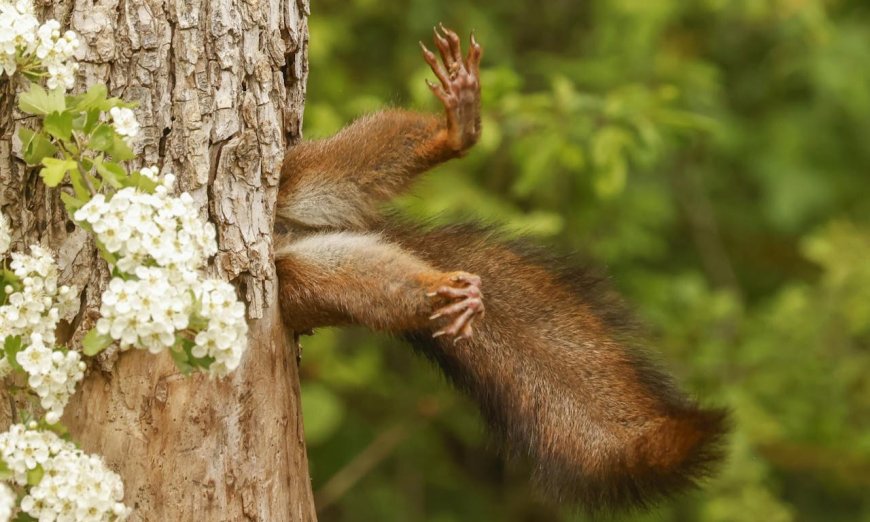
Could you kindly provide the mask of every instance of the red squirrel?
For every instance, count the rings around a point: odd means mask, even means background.
[[[277,208],[278,221],[286,232],[276,235],[275,252],[283,320],[296,333],[323,326],[357,324],[400,335],[440,367],[452,383],[475,400],[499,447],[506,455],[531,461],[535,481],[556,499],[594,510],[642,507],[692,486],[722,457],[721,441],[727,430],[727,415],[720,409],[702,409],[673,385],[671,379],[647,360],[614,312],[615,305],[595,278],[518,243],[502,242],[494,232],[474,226],[453,226],[431,230],[390,222],[378,212],[379,205],[407,188],[418,174],[466,152],[477,142],[481,132],[479,66],[483,50],[472,35],[468,54],[463,56],[458,35],[442,26],[433,39],[441,60],[421,43],[423,55],[439,82],[427,84],[446,109],[442,117],[392,108],[360,118],[330,138],[302,143],[289,149],[283,162]]]

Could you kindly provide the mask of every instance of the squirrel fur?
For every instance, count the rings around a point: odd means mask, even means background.
[[[478,71],[482,50],[472,35],[470,53],[463,57],[458,35],[442,27],[434,36],[440,59],[422,45],[423,55],[440,82],[428,85],[445,106],[445,117],[393,109],[362,117],[329,139],[305,142],[290,148],[283,162],[276,212],[284,233],[276,235],[275,251],[283,319],[289,328],[300,333],[322,326],[357,324],[403,336],[441,368],[451,382],[475,400],[496,442],[506,455],[531,461],[535,480],[554,498],[592,510],[643,507],[695,485],[722,456],[721,441],[727,430],[727,415],[720,409],[703,409],[685,395],[635,345],[616,302],[596,277],[519,243],[501,241],[493,231],[468,225],[428,229],[393,223],[379,215],[379,205],[407,188],[417,175],[440,163],[464,154],[481,135]]]

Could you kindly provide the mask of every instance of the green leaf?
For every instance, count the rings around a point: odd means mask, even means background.
[[[4,352],[7,359],[12,368],[18,371],[23,371],[22,367],[18,362],[16,358],[18,353],[23,349],[22,344],[21,336],[7,336],[4,341]]]
[[[103,259],[108,263],[113,266],[117,264],[117,259],[115,255],[108,251],[102,243],[96,240],[96,245],[98,248],[98,252]]]
[[[106,349],[106,348],[112,344],[113,340],[110,336],[101,334],[94,328],[89,331],[84,337],[82,341],[83,349],[83,353],[88,356],[94,356]]]
[[[19,95],[19,109],[23,112],[34,115],[46,115],[55,112],[63,112],[65,109],[65,98],[62,89],[56,89],[52,91],[46,91],[36,83],[31,83],[28,91]]]
[[[40,132],[35,132],[26,128],[21,128],[19,131],[19,137],[22,143],[23,159],[30,165],[35,165],[40,164],[43,158],[47,157],[54,156],[57,151],[56,147]]]
[[[29,146],[32,140],[36,133],[32,130],[25,127],[20,127],[18,134],[19,138],[22,144],[22,148],[25,149]]]
[[[129,185],[129,178],[125,169],[120,164],[113,162],[104,162],[98,158],[93,162],[102,179],[116,189]]]
[[[61,192],[60,196],[65,206],[68,215],[71,216],[79,209],[85,205],[87,201],[74,196],[65,192]]]
[[[77,168],[77,163],[72,160],[64,160],[46,157],[42,159],[42,163],[45,167],[41,169],[40,174],[45,184],[49,187],[55,187],[62,181],[67,171]]]
[[[83,132],[87,133],[91,133],[100,122],[100,118],[101,112],[99,109],[94,109],[87,111],[84,122],[82,126]]]
[[[184,348],[183,343],[187,340],[177,336],[176,339],[176,344],[170,349],[170,353],[177,367],[182,374],[189,375],[195,369],[188,363],[189,357],[188,353]]]
[[[44,120],[44,130],[56,138],[62,140],[69,140],[70,138],[73,126],[73,115],[70,111],[66,111],[59,113],[52,113],[46,116]]]
[[[77,168],[76,170],[70,171],[70,180],[74,190],[77,199],[86,200],[90,199],[91,193],[84,182],[82,173]]]
[[[13,291],[21,291],[23,288],[23,284],[14,272],[3,266],[2,273],[2,279],[4,282],[4,286],[7,285],[12,286]]]
[[[130,187],[134,187],[144,192],[153,193],[158,184],[156,181],[141,174],[140,171],[134,171],[127,179],[126,186]]]
[[[133,159],[135,155],[127,143],[119,136],[115,133],[112,145],[107,151],[116,161],[125,161]]]
[[[68,103],[71,108],[84,112],[94,109],[100,109],[106,101],[107,91],[105,84],[95,84],[90,87],[86,93],[76,96],[68,97]]]
[[[89,143],[90,148],[99,151],[108,151],[113,146],[115,134],[114,128],[110,124],[101,123],[94,129],[90,136]]]
[[[627,174],[627,148],[633,145],[634,139],[626,130],[615,126],[606,126],[592,137],[592,158],[597,168],[594,183],[595,189],[599,196],[606,198],[612,197],[624,191]]]
[[[31,516],[23,511],[19,511],[19,512],[13,520],[13,522],[38,522],[38,519]]]
[[[2,459],[0,459],[0,481],[7,481],[11,479],[13,475],[12,471],[11,471],[6,462]]]
[[[625,188],[627,176],[627,166],[623,157],[616,157],[609,163],[596,171],[593,185],[597,194],[603,198],[611,198],[623,192]]]
[[[41,465],[37,464],[35,468],[27,471],[26,473],[27,481],[28,486],[36,486],[40,482],[44,475],[44,470]]]

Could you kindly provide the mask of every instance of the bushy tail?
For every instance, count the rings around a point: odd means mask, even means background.
[[[391,229],[392,238],[444,271],[463,270],[481,275],[487,309],[470,342],[454,343],[431,338],[429,331],[409,334],[412,344],[441,367],[450,380],[476,400],[497,442],[508,455],[531,461],[536,480],[556,499],[580,505],[590,511],[642,507],[691,487],[722,458],[721,441],[727,430],[727,416],[723,410],[703,409],[685,395],[633,345],[621,308],[595,277],[586,273],[562,268],[564,264],[518,245],[502,243],[489,231],[467,226],[428,231]]]

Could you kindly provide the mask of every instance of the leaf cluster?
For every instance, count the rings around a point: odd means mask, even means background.
[[[18,96],[18,107],[22,112],[41,118],[43,127],[34,131],[23,126],[19,131],[23,158],[29,165],[41,165],[40,176],[48,187],[57,187],[67,178],[72,190],[62,192],[63,200],[70,215],[80,208],[94,195],[102,190],[104,185],[116,190],[126,187],[136,187],[152,192],[156,183],[136,172],[128,174],[122,163],[135,157],[131,148],[105,117],[111,108],[132,108],[136,105],[117,98],[109,98],[104,84],[95,84],[85,93],[78,95],[66,95],[61,89],[47,90],[35,83],[31,83],[28,90]]]

